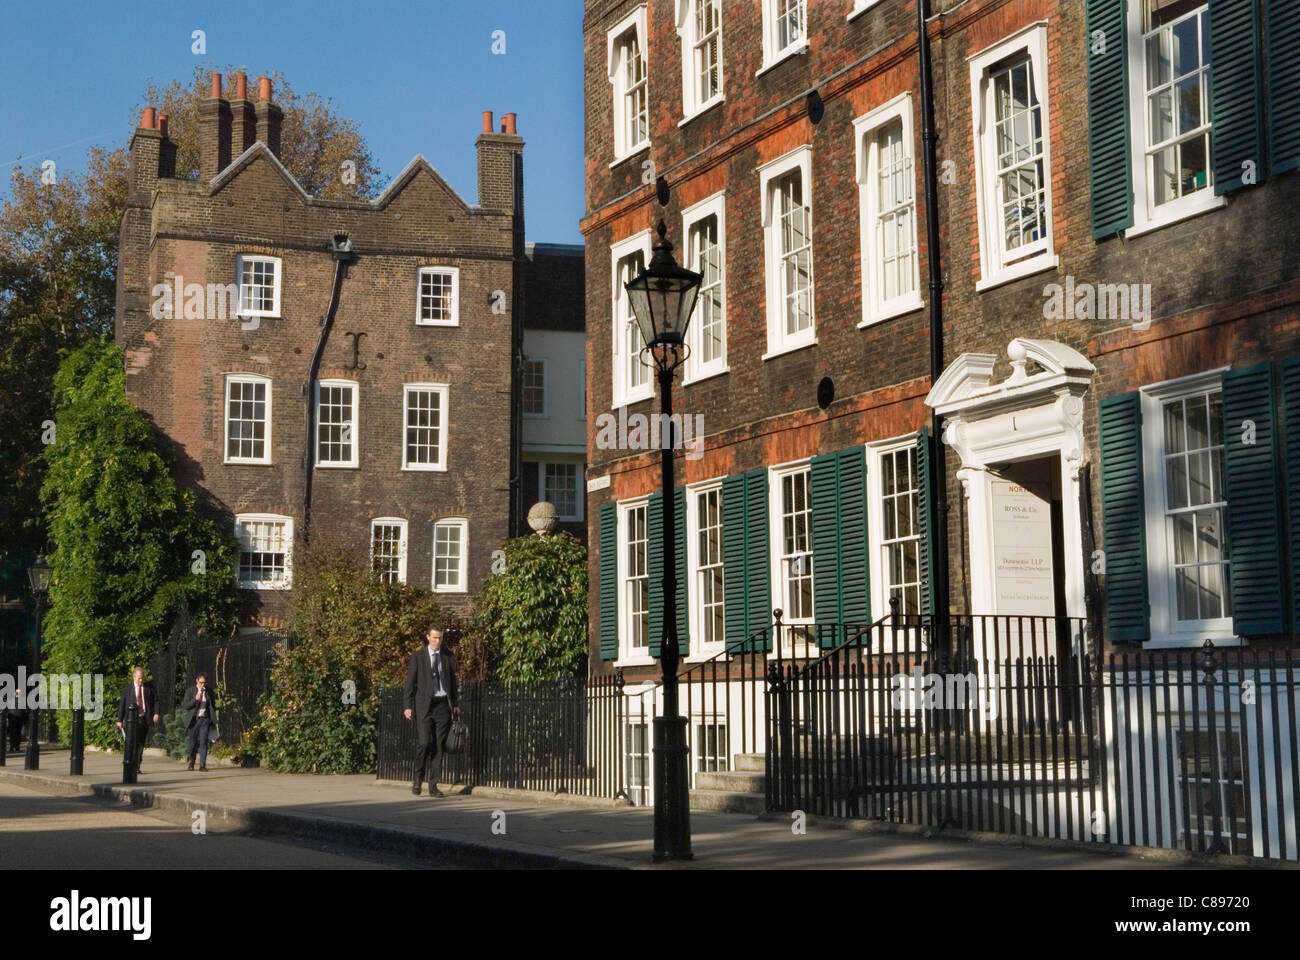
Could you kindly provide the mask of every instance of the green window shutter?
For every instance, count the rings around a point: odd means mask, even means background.
[[[1276,409],[1271,366],[1267,363],[1223,373],[1224,485],[1227,502],[1227,528],[1234,632],[1242,636],[1279,635],[1285,630],[1278,501],[1278,479],[1276,461]],[[1248,443],[1248,426],[1244,421],[1254,421],[1254,443]]]
[[[1086,34],[1088,120],[1092,237],[1099,240],[1111,236],[1133,224],[1132,174],[1130,152],[1130,117],[1127,76],[1126,0],[1086,0]]]
[[[746,473],[745,501],[746,543],[745,591],[746,603],[746,635],[752,635],[771,625],[771,605],[768,474],[765,467]],[[770,650],[771,644],[769,637],[757,645],[763,650]]]
[[[839,455],[839,494],[841,526],[841,575],[842,621],[852,623],[866,623],[871,621],[868,558],[865,451],[861,446],[842,451]]]
[[[1256,182],[1264,180],[1263,117],[1263,98],[1260,50],[1259,8],[1256,0],[1211,0],[1209,9],[1211,50],[1210,59],[1211,112],[1213,136],[1214,192],[1220,196],[1251,184],[1243,182],[1243,164],[1249,161]]]
[[[676,615],[679,651],[683,655],[689,654],[689,633],[688,585],[690,578],[687,538],[686,491],[680,487],[674,491],[675,530],[677,565],[677,602]]]
[[[1300,355],[1283,360],[1281,372],[1284,437],[1288,537],[1291,585],[1292,623],[1300,627]]]
[[[1300,4],[1293,0],[1266,0],[1267,27],[1266,46],[1268,69],[1269,146],[1270,169],[1273,174],[1300,168]]]
[[[1140,642],[1150,639],[1147,563],[1145,544],[1145,511],[1142,464],[1141,399],[1138,392],[1103,399],[1100,404],[1100,432],[1103,539],[1105,562],[1105,629],[1110,642]]]
[[[660,641],[663,629],[663,583],[664,556],[662,532],[663,514],[663,497],[661,493],[653,493],[649,498],[647,508],[648,600],[648,638],[650,655],[656,657],[660,656]]]
[[[810,469],[813,559],[814,618],[818,627],[819,645],[826,646],[834,644],[830,626],[844,621],[841,587],[840,505],[838,485],[838,456],[833,453],[812,458]],[[827,626],[825,633],[827,640],[823,641],[822,624]]]
[[[916,442],[917,458],[917,494],[919,501],[917,506],[919,542],[919,561],[922,578],[920,597],[922,615],[933,615],[936,609],[933,538],[933,525],[931,487],[931,466],[932,460],[930,431],[928,427],[922,427]]]
[[[746,482],[744,474],[724,477],[722,488],[723,553],[724,569],[724,614],[725,638],[728,649],[738,649],[747,635],[745,608],[746,582],[745,546],[747,531],[745,520],[745,492]]]
[[[616,505],[612,503],[601,504],[599,512],[599,620],[600,655],[602,660],[612,660],[618,658],[618,610]]]
[[[815,457],[811,462],[811,474],[814,599],[814,614],[817,625],[867,622],[871,619],[868,591],[865,473],[865,454],[860,446],[833,454]],[[845,639],[833,631],[818,629],[818,643],[825,648]]]

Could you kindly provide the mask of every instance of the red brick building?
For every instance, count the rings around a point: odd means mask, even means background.
[[[293,577],[293,553],[310,531],[355,544],[385,576],[433,588],[455,609],[464,609],[489,570],[492,552],[519,524],[518,394],[513,370],[522,348],[519,271],[523,257],[522,148],[511,113],[496,130],[488,113],[477,141],[479,185],[477,206],[461,198],[419,155],[371,202],[327,200],[306,194],[279,160],[281,113],[264,78],[255,102],[239,76],[232,97],[214,74],[211,95],[201,105],[201,171],[198,181],[177,179],[166,122],[149,108],[132,139],[130,195],[121,233],[116,339],[127,352],[127,392],[174,446],[180,473],[229,522],[241,541],[238,576],[249,626],[279,624]]]
[[[664,215],[679,261],[706,276],[689,336],[693,357],[678,375],[674,410],[703,417],[703,456],[678,458],[679,629],[692,659],[705,659],[768,624],[773,607],[821,641],[821,625],[880,618],[896,598],[904,611],[1075,618],[1071,642],[1139,644],[1138,649],[1263,641],[1293,631],[1300,611],[1300,365],[1300,281],[1295,262],[1300,123],[1296,14],[1277,0],[1233,4],[1184,0],[935,0],[926,19],[935,124],[933,211],[928,206],[917,3],[906,0],[757,0],[743,5],[694,0],[589,0],[586,5],[587,276],[592,663],[653,673],[661,558],[658,454],[601,443],[601,414],[649,414],[656,403],[621,286],[649,260],[652,226]],[[929,517],[928,465],[942,456],[946,516]],[[940,528],[946,533],[949,586],[935,572]],[[938,241],[939,287],[931,285],[930,215]],[[931,324],[941,322],[941,364],[932,367]],[[657,177],[672,188],[667,209],[655,203]],[[926,436],[937,412],[944,443]]]

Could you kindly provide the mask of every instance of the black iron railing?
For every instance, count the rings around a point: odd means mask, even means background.
[[[622,676],[523,684],[462,684],[460,698],[461,716],[470,733],[464,751],[445,757],[442,781],[469,785],[524,789],[576,795],[614,798],[628,795],[624,771],[623,717],[626,711]],[[408,781],[413,777],[416,745],[415,722],[404,718],[403,688],[382,688],[379,695],[377,778]]]
[[[1296,649],[1253,651],[1243,648],[1153,651],[1101,661],[1089,650],[1085,623],[1068,617],[963,617],[940,627],[927,618],[890,618],[805,665],[771,665],[767,696],[767,801],[768,809],[1064,839],[1296,859],[1300,772],[1295,673],[1300,666]]]

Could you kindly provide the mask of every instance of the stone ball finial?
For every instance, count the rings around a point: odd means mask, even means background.
[[[558,517],[555,505],[547,501],[539,501],[530,508],[527,515],[527,521],[530,527],[537,533],[543,534],[553,532],[558,523]]]

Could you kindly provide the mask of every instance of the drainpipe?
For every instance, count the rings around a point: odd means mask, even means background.
[[[930,47],[927,30],[929,0],[917,0],[917,17],[920,95],[922,120],[924,182],[928,254],[930,325],[930,376],[932,387],[943,372],[942,270],[941,265],[938,205],[935,118]],[[948,648],[949,582],[945,445],[942,441],[942,419],[937,411],[932,411],[931,431],[934,439],[931,460],[930,491],[931,495],[930,512],[933,520],[934,590],[938,627],[937,636]]]
[[[312,493],[314,476],[315,402],[319,368],[340,301],[342,281],[347,276],[347,266],[357,258],[346,234],[335,234],[330,245],[331,255],[335,262],[335,269],[331,296],[327,313],[319,322],[322,328],[311,362],[304,390],[306,397],[306,447],[304,461],[305,477],[303,511],[303,543],[308,542],[310,533]]]

